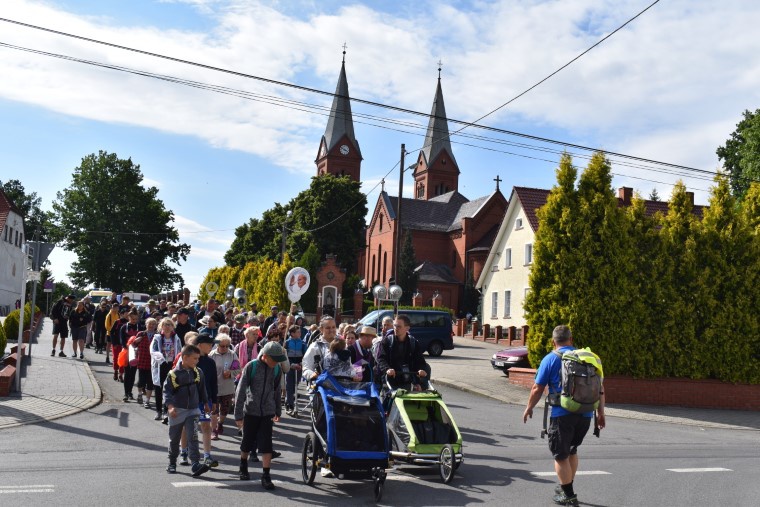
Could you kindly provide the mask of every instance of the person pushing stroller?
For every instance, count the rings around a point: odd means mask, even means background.
[[[379,373],[386,376],[391,387],[395,389],[408,382],[409,379],[402,378],[402,374],[411,373],[416,373],[419,379],[419,384],[414,385],[417,390],[424,390],[428,388],[428,381],[430,368],[423,356],[423,351],[417,340],[409,334],[410,320],[408,315],[397,315],[393,325],[393,331],[384,336],[379,344],[377,361]]]

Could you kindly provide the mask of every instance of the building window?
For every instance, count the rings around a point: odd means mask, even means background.
[[[507,248],[505,251],[505,269],[508,269],[512,267],[512,253],[511,248]]]
[[[511,317],[511,291],[507,289],[504,293],[504,318],[508,318]]]
[[[425,188],[423,183],[419,183],[417,187],[417,197],[418,199],[422,199],[424,196],[424,190]]]
[[[525,265],[529,265],[532,264],[532,243],[531,245],[530,243],[525,245]]]
[[[523,222],[522,218],[517,218],[515,221],[515,230],[518,230],[523,228]]]
[[[492,302],[491,311],[491,317],[492,319],[496,319],[498,314],[498,292],[493,292],[492,295],[492,299],[491,304]]]
[[[387,280],[387,270],[386,272],[387,266],[387,252],[384,252],[383,255],[383,282],[384,284]]]
[[[6,241],[7,243],[8,237],[8,226],[5,226],[3,230],[4,230],[4,241]]]
[[[19,233],[17,229],[15,232],[15,243],[14,241],[15,246],[19,246]]]
[[[19,245],[17,246],[21,247],[23,244],[23,233],[21,233],[19,239]]]
[[[371,265],[371,278],[369,283],[371,284],[372,283],[376,280],[375,275],[376,260],[376,256],[372,254]]]
[[[381,213],[379,216],[379,231],[382,232],[383,228],[384,217]]]

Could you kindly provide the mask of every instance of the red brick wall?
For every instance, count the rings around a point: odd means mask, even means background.
[[[760,385],[732,384],[714,380],[699,380],[668,378],[652,379],[637,379],[621,376],[609,376],[604,381],[606,399],[607,403],[689,407],[697,408],[748,410],[760,411]],[[535,369],[519,368],[510,369],[509,382],[528,388],[532,387],[535,375]]]

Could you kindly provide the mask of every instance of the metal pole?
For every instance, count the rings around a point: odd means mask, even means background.
[[[398,201],[396,215],[396,221],[394,257],[394,272],[393,274],[395,283],[399,283],[398,274],[399,263],[400,257],[402,228],[401,223],[401,214],[403,191],[403,178],[405,167],[405,144],[401,144],[400,171],[399,178]]]
[[[31,314],[30,337],[27,354],[29,356],[29,360],[31,363],[32,351],[32,330],[34,323],[36,303],[37,282],[35,278],[32,287],[32,297],[30,306]],[[39,249],[40,247],[39,240],[35,240],[35,245],[32,269],[34,271],[39,271]]]
[[[21,369],[23,362],[22,347],[23,341],[25,300],[26,296],[26,285],[28,276],[27,271],[28,244],[24,244],[22,247],[23,256],[22,271],[21,269],[22,279],[21,302],[19,321],[19,327],[17,345],[17,360],[15,376],[16,390],[21,395]]]

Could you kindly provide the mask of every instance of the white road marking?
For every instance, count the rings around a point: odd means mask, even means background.
[[[20,485],[18,486],[0,486],[0,489],[17,489],[26,488],[37,489],[42,488],[47,489],[56,487],[53,485]]]
[[[717,468],[688,468],[666,469],[669,471],[679,473],[690,473],[711,472],[717,472],[734,471],[730,469],[724,468],[715,467]]]
[[[56,491],[53,489],[1,489],[0,494],[24,493],[53,493]]]
[[[575,475],[611,475],[611,473],[609,472],[597,470],[591,470],[589,471],[577,471]],[[540,477],[556,476],[556,472],[552,471],[553,472],[531,472],[532,475]]]
[[[170,483],[176,488],[195,487],[226,487],[234,485],[251,484],[258,484],[258,481],[237,481],[223,482],[201,481],[191,481],[187,482],[174,482]],[[271,481],[275,484],[284,484],[283,481],[274,479]]]

